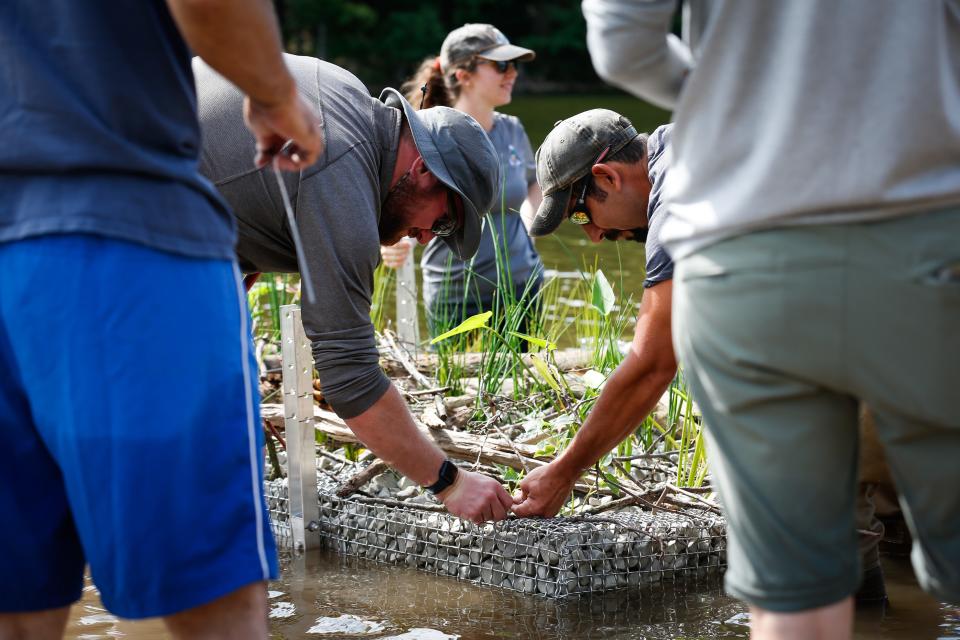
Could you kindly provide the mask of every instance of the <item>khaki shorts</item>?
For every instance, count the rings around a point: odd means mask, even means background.
[[[729,524],[728,591],[752,604],[772,611],[798,611],[835,603],[856,591],[860,575],[854,519],[858,452],[858,408],[862,400],[870,406],[914,537],[913,561],[921,585],[940,599],[960,603],[960,412],[955,401],[960,390],[960,210],[955,209],[866,224],[799,227],[752,233],[715,244],[677,263],[674,281],[673,334],[677,352],[707,423],[711,474],[721,494]]]

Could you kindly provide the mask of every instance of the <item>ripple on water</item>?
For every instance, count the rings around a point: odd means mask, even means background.
[[[384,637],[382,640],[457,640],[461,636],[448,634],[442,632],[434,629],[422,628],[414,628],[403,634]]]
[[[385,622],[378,622],[367,620],[354,615],[344,614],[338,617],[321,617],[317,619],[313,627],[307,630],[307,633],[328,635],[337,634],[378,634],[385,630]]]
[[[78,621],[80,625],[87,626],[105,624],[111,625],[117,622],[118,619],[114,616],[108,613],[99,613],[97,614],[82,616]]]
[[[294,603],[284,602],[272,603],[268,618],[275,619],[279,619],[293,617],[296,613],[296,609]]]

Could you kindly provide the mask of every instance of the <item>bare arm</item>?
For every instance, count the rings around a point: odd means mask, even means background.
[[[417,428],[407,407],[396,388],[391,385],[381,398],[363,413],[346,421],[349,427],[371,451],[405,476],[423,486],[431,485],[438,480],[438,472],[445,457],[444,453]],[[438,495],[451,513],[476,523],[504,519],[513,502],[506,490],[496,480],[460,468],[456,483]]]
[[[297,149],[294,158],[281,158],[282,167],[289,170],[299,169],[315,162],[323,146],[316,113],[298,96],[295,82],[283,62],[278,24],[271,3],[265,0],[167,0],[168,7],[184,38],[194,52],[248,95],[245,113],[249,126],[256,136],[258,148],[257,164],[262,167],[288,139],[294,140]]]
[[[634,338],[630,351],[608,380],[595,406],[571,443],[552,463],[531,472],[520,484],[523,501],[514,507],[514,512],[521,516],[538,515],[551,516],[557,513],[569,495],[580,474],[627,437],[654,407],[676,373],[676,361],[672,345],[671,320],[672,281],[665,281],[647,289],[643,297]]]
[[[537,211],[543,199],[542,191],[537,182],[532,182],[528,187],[528,192],[527,197],[521,206],[521,215],[526,219],[532,219],[532,215]]]

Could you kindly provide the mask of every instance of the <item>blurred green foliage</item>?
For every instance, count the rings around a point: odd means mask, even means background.
[[[504,32],[513,43],[534,49],[538,54],[536,61],[526,66],[531,78],[568,88],[596,88],[602,84],[593,71],[586,48],[586,29],[579,2],[553,2],[538,0],[521,3],[503,0],[417,0],[370,0],[363,2],[344,0],[275,0],[287,51],[320,57],[350,70],[374,90],[389,85],[398,86],[425,57],[438,54],[441,43],[448,32],[468,22],[493,23]]]

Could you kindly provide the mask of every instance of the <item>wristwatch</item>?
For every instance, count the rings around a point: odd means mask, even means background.
[[[456,479],[459,471],[458,467],[447,458],[440,467],[438,474],[438,480],[433,484],[425,488],[434,494],[437,494],[452,485]]]

